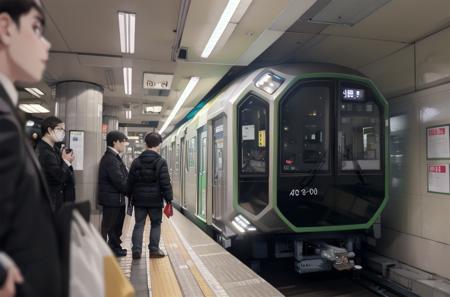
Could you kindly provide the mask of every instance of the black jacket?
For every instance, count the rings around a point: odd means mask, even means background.
[[[56,148],[52,147],[47,143],[42,140],[38,142],[35,150],[40,163],[46,177],[52,199],[56,209],[59,209],[64,201],[64,184],[70,174],[68,166],[64,162],[61,157],[61,155]]]
[[[75,181],[73,168],[72,166],[68,166],[65,162],[63,162],[63,166],[64,170],[67,174],[66,173],[65,178],[63,186],[64,202],[75,202],[76,198],[75,189]]]
[[[61,277],[62,271],[56,227],[52,211],[52,202],[39,164],[29,143],[25,138],[16,108],[12,104],[4,89],[0,85],[0,179],[2,183],[2,188],[0,192],[0,249],[11,257],[21,270],[26,282],[19,292],[17,296],[29,296],[34,297],[38,296],[57,297],[63,296],[61,285]]]
[[[132,163],[128,180],[128,196],[131,198],[133,205],[140,207],[146,207],[153,208],[163,207],[163,198],[168,203],[172,202],[173,196],[171,183],[166,161],[157,153],[150,150],[146,150],[137,158]]]
[[[100,161],[98,183],[98,200],[100,205],[112,207],[119,207],[125,205],[125,196],[127,193],[127,183],[128,171],[119,155],[109,148],[108,148]]]

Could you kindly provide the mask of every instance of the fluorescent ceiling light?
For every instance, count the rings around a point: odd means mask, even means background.
[[[49,113],[50,111],[46,108],[39,104],[20,104],[19,107],[22,110],[27,113]]]
[[[139,137],[137,136],[128,136],[128,139],[131,140],[139,140]]]
[[[130,67],[123,67],[124,84],[125,94],[127,95],[131,95],[132,93],[132,68]]]
[[[159,134],[162,134],[169,125],[185,101],[189,96],[199,81],[200,77],[191,77],[191,78],[188,84],[179,98],[174,108],[160,130],[159,129]]]
[[[39,97],[44,96],[44,94],[40,89],[36,88],[25,88],[26,91],[32,95],[38,98],[41,98]]]
[[[134,13],[119,12],[118,15],[121,50],[122,53],[134,54],[135,50],[135,28],[136,14]]]
[[[131,109],[129,109],[125,111],[126,119],[131,119],[132,117],[132,113]]]
[[[228,3],[219,20],[203,51],[201,55],[202,58],[208,58],[211,53],[222,35],[236,10],[241,0],[229,0]]]

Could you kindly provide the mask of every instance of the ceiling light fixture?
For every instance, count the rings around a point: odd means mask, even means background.
[[[136,14],[134,13],[118,12],[120,38],[121,50],[122,53],[134,54],[135,50],[135,30]]]
[[[27,113],[49,113],[50,111],[46,108],[39,104],[20,104],[19,107],[21,110]]]
[[[40,89],[36,88],[25,88],[26,91],[32,95],[38,98],[41,98],[39,97],[44,96],[44,94]]]
[[[130,120],[132,117],[132,113],[131,109],[129,109],[125,111],[126,119]]]
[[[227,5],[222,14],[216,26],[205,47],[201,55],[202,58],[208,58],[224,32],[226,28],[237,8],[241,0],[229,0]]]
[[[124,85],[125,94],[127,95],[131,95],[132,93],[132,68],[130,67],[123,67]]]
[[[174,108],[164,123],[162,127],[159,131],[159,134],[162,134],[169,125],[183,104],[192,92],[195,87],[199,81],[201,79],[198,77],[191,77],[189,82],[181,95],[178,100]]]

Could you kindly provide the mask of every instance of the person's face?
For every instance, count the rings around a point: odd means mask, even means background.
[[[121,141],[118,141],[114,143],[114,148],[120,153],[124,153],[126,149],[126,145],[129,144],[125,141],[119,142]]]
[[[14,80],[23,82],[32,83],[40,81],[44,72],[48,58],[48,53],[51,46],[49,42],[42,36],[43,32],[42,15],[33,7],[29,12],[21,16],[19,20],[19,26],[12,20],[8,14],[4,13],[0,14],[0,42],[5,46],[10,63],[12,67],[11,74]]]
[[[52,138],[53,138],[54,142],[61,142],[64,140],[65,134],[65,125],[64,123],[60,123],[52,130],[53,129],[49,129],[49,133]]]

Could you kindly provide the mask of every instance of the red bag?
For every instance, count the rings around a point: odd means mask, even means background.
[[[168,217],[166,218],[171,218],[169,217],[173,216],[173,209],[172,204],[166,204],[164,208],[164,214]]]

